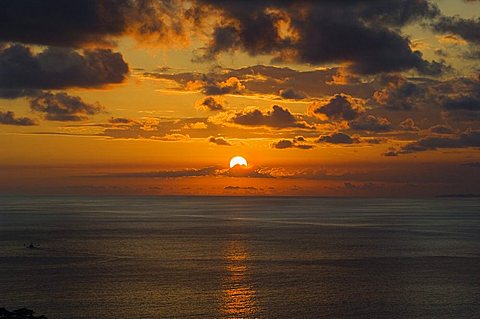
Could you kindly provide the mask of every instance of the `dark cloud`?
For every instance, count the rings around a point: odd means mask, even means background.
[[[89,104],[83,101],[80,97],[72,96],[62,92],[60,93],[54,93],[46,92],[30,100],[30,106],[33,111],[44,113],[45,115],[45,119],[53,121],[80,121],[86,119],[90,116],[102,112],[103,108],[97,104]]]
[[[225,105],[224,101],[220,100],[220,99],[213,96],[208,96],[203,98],[196,102],[196,108],[203,110],[216,111],[221,111],[225,110]]]
[[[428,136],[421,139],[412,143],[406,145],[402,148],[400,152],[404,154],[446,148],[461,148],[476,147],[480,147],[480,130],[468,130],[456,136]]]
[[[350,135],[343,133],[339,132],[337,133],[333,133],[329,135],[324,135],[319,137],[319,139],[315,142],[320,143],[341,144],[353,144],[360,143],[359,139],[355,137],[351,137]]]
[[[0,98],[7,99],[15,99],[23,97],[30,97],[38,95],[41,93],[41,90],[29,89],[22,89],[0,88]]]
[[[237,124],[249,126],[266,126],[274,128],[292,128],[311,129],[312,127],[306,123],[300,120],[286,108],[276,105],[274,105],[271,110],[264,112],[257,109],[242,111],[244,112],[237,113],[232,117],[232,122]]]
[[[439,134],[453,134],[454,132],[454,131],[451,127],[444,125],[437,125],[430,127],[429,130],[430,133]]]
[[[227,22],[216,27],[210,45],[203,50],[204,58],[212,58],[222,52],[230,52],[237,49],[245,51],[253,56],[272,53],[277,61],[294,61],[313,64],[341,63],[346,62],[350,63],[349,69],[358,73],[370,74],[415,69],[424,74],[438,74],[442,72],[443,64],[435,62],[426,62],[419,51],[412,51],[409,39],[402,36],[398,27],[423,18],[431,18],[438,15],[438,9],[427,0],[405,0],[389,1],[387,6],[383,1],[354,1],[344,2],[322,1],[265,1],[242,3],[233,3],[225,1],[201,0],[200,3],[210,4],[212,8],[222,10]],[[289,26],[290,33],[282,31],[281,24]]]
[[[443,102],[443,106],[445,109],[450,111],[455,110],[480,111],[480,91],[479,91],[477,96],[461,96],[457,98],[448,99]],[[480,90],[480,85],[479,88]]]
[[[425,98],[426,91],[423,86],[412,81],[399,74],[389,74],[385,75],[381,75],[377,80],[382,89],[375,91],[373,98],[378,104],[392,110],[411,110],[417,108],[418,101]]]
[[[185,23],[184,9],[180,1],[163,0],[151,1],[107,0],[71,0],[67,1],[47,0],[38,1],[34,0],[3,0],[0,9],[0,41],[18,42],[45,45],[71,47],[81,47],[87,44],[104,45],[110,46],[114,44],[114,39],[122,35],[128,34],[140,40],[161,43],[168,43],[174,40],[181,41],[185,36]]]
[[[285,89],[281,89],[279,92],[279,96],[285,99],[299,100],[307,98],[307,96],[304,92],[295,90],[296,89],[291,88],[287,88]]]
[[[393,130],[393,126],[388,119],[382,117],[371,115],[364,115],[359,118],[355,120],[350,122],[350,126],[353,130],[373,132],[388,132]]]
[[[306,144],[305,145],[306,140],[303,136],[299,136],[292,139],[283,139],[273,143],[271,146],[276,149],[282,149],[295,148],[302,149],[306,150],[314,148],[314,145]]]
[[[206,84],[202,90],[205,95],[215,95],[236,94],[242,94],[245,89],[245,87],[237,77],[231,77],[222,82],[211,82]]]
[[[109,119],[109,123],[114,124],[130,124],[135,122],[131,119],[127,118],[115,118],[113,117]]]
[[[362,107],[356,104],[356,103],[351,97],[342,94],[338,94],[331,98],[327,103],[323,104],[317,102],[312,104],[310,108],[311,112],[318,115],[319,114],[326,115],[329,119],[340,120],[352,120],[356,118],[364,111]]]
[[[204,73],[189,72],[179,73],[168,73],[150,72],[144,73],[144,76],[175,81],[179,86],[179,90],[199,90],[198,85],[201,91],[209,83],[213,83],[214,87],[232,77],[237,78],[246,89],[241,91],[242,95],[253,94],[262,94],[277,95],[282,92],[287,95],[300,97],[304,94],[310,97],[316,97],[321,98],[341,93],[362,98],[368,98],[373,94],[374,88],[370,82],[348,83],[334,81],[338,76],[340,68],[331,68],[319,70],[305,71],[300,71],[285,67],[281,68],[272,66],[256,65],[237,69],[216,69],[210,72]],[[288,91],[292,88],[295,88],[296,94]]]
[[[440,103],[445,111],[442,115],[448,120],[460,122],[476,122],[480,121],[480,83],[478,80],[466,79],[458,79],[456,83],[449,83],[443,86],[443,89],[453,91],[450,93],[440,97],[441,102]]]
[[[8,125],[23,126],[31,126],[36,125],[35,121],[29,118],[25,117],[15,117],[15,116],[14,112],[8,111],[4,112],[0,111],[0,124]]]
[[[125,78],[129,69],[121,54],[106,49],[77,51],[70,49],[48,48],[38,53],[34,53],[30,48],[19,44],[6,47],[0,51],[0,88],[3,95],[10,93],[10,97],[29,96],[39,94],[34,90],[43,89],[60,89],[72,87],[98,87],[113,83],[121,83]]]
[[[391,148],[389,149],[384,153],[383,154],[384,156],[389,157],[397,157],[399,154],[398,150],[394,149],[395,148]]]
[[[434,31],[441,33],[446,33],[453,34],[457,35],[461,37],[465,40],[477,45],[480,45],[480,18],[465,19],[458,16],[443,16],[438,18],[436,22],[432,24]]]
[[[220,146],[231,146],[233,145],[229,142],[223,137],[216,137],[212,136],[208,138],[208,140],[209,142]]]
[[[413,119],[409,118],[406,119],[400,123],[400,128],[405,131],[418,131],[420,130],[418,126],[415,123]]]

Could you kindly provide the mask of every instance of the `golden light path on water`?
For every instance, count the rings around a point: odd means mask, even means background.
[[[250,279],[248,273],[248,266],[249,254],[245,242],[238,240],[228,242],[225,251],[225,259],[227,275],[224,280],[223,287],[223,305],[222,312],[225,318],[256,318],[258,311],[256,303],[256,292],[249,283]]]

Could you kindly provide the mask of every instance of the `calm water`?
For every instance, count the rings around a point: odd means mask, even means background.
[[[0,307],[12,308],[29,307],[51,319],[87,318],[92,319],[115,318],[447,318],[480,318],[480,203],[478,199],[393,200],[284,198],[120,197],[116,198],[60,197],[0,197]],[[31,241],[40,245],[40,249],[25,249],[23,244]]]

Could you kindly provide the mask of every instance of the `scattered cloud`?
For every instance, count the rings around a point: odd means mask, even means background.
[[[195,106],[196,108],[201,110],[216,111],[224,111],[225,109],[225,102],[221,99],[217,97],[213,96],[208,96],[203,98],[202,98],[196,102]]]
[[[220,146],[231,146],[233,145],[229,142],[223,137],[216,137],[212,136],[208,138],[208,140],[209,142]]]
[[[277,149],[284,149],[295,148],[307,150],[314,148],[314,145],[308,144],[307,145],[306,140],[303,136],[299,136],[292,139],[282,139],[271,144],[272,148]]]
[[[480,131],[470,129],[460,134],[453,136],[429,136],[422,138],[417,141],[408,144],[401,148],[400,153],[406,154],[424,151],[440,149],[447,148],[461,148],[476,147],[480,147]]]
[[[248,109],[238,113],[235,113],[231,119],[232,122],[236,124],[248,126],[266,126],[274,128],[291,128],[312,129],[312,126],[301,120],[287,109],[277,105],[274,105],[271,109],[264,112],[257,109]]]
[[[415,123],[413,119],[409,118],[406,119],[400,123],[400,128],[405,131],[419,131],[420,129]]]
[[[16,117],[14,113],[15,112],[9,111],[4,112],[0,111],[0,124],[6,125],[25,126],[30,126],[37,125],[37,123],[32,119],[25,117]]]
[[[337,120],[352,120],[358,117],[362,113],[364,112],[363,106],[360,104],[359,100],[343,94],[338,94],[325,103],[317,102],[313,103],[310,107],[310,112],[316,115],[323,115],[330,119]]]
[[[341,144],[355,144],[360,143],[360,139],[356,137],[352,137],[349,135],[345,133],[337,132],[338,133],[333,133],[329,135],[324,135],[320,136],[318,140],[315,142],[320,143]]]
[[[304,92],[296,90],[292,88],[287,88],[285,89],[281,89],[279,92],[279,96],[284,99],[301,100],[307,98],[307,96]]]
[[[377,116],[371,115],[365,115],[355,120],[350,122],[350,127],[354,130],[372,132],[388,132],[393,130],[393,126],[389,120],[385,118]]]
[[[222,82],[210,82],[205,84],[201,92],[207,95],[215,95],[236,94],[242,94],[245,89],[245,87],[237,77],[231,77]]]
[[[437,134],[453,134],[454,132],[454,131],[450,126],[444,125],[437,125],[433,126],[428,129],[430,133]]]
[[[30,106],[32,110],[45,114],[45,119],[52,121],[80,121],[88,118],[89,116],[97,114],[103,111],[103,107],[98,104],[89,104],[83,101],[80,97],[68,95],[67,93],[57,93],[45,92],[38,96],[31,99],[30,102]]]

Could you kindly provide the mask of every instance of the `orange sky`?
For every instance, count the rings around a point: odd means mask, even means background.
[[[480,148],[480,42],[479,1],[427,1],[400,0],[389,3],[360,1],[349,4],[303,1],[272,1],[267,4],[224,3],[206,0],[168,2],[151,0],[131,6],[109,8],[109,1],[77,3],[77,19],[71,19],[64,5],[47,2],[42,10],[25,7],[21,10],[12,1],[0,39],[0,194],[283,195],[330,196],[428,196],[478,193]],[[228,163],[236,154],[245,157],[250,165],[241,175],[229,170]]]

